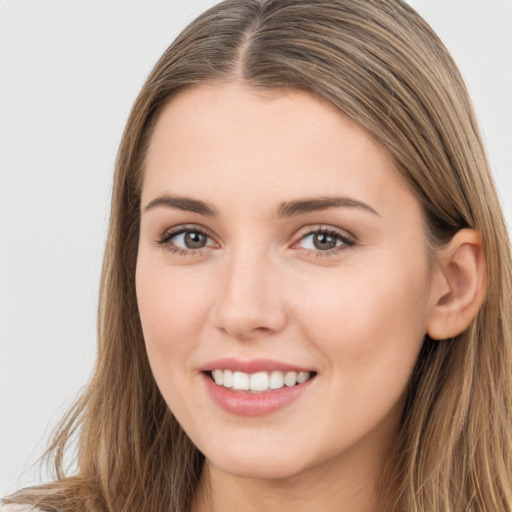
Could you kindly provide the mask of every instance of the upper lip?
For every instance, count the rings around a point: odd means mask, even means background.
[[[224,370],[239,371],[250,374],[263,371],[302,372],[313,372],[312,369],[274,360],[261,358],[247,360],[243,360],[232,357],[225,357],[207,363],[200,368],[201,371],[206,372],[212,371],[218,369]]]

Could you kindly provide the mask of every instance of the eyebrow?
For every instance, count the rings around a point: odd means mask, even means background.
[[[361,201],[345,196],[336,196],[332,197],[328,197],[308,198],[295,200],[283,203],[277,209],[277,218],[296,216],[325,210],[333,208],[347,207],[348,208],[357,208],[365,210],[375,215],[380,216],[378,212],[369,205]]]
[[[358,208],[379,216],[378,212],[369,205],[361,201],[345,196],[335,196],[333,197],[320,197],[299,199],[281,203],[277,209],[276,213],[278,218],[292,217],[334,208],[346,207],[347,208]],[[151,200],[145,207],[143,211],[146,212],[157,207],[161,207],[172,208],[195,213],[209,217],[215,217],[219,215],[218,212],[214,206],[203,201],[187,197],[170,195],[164,195]]]
[[[219,216],[217,210],[211,205],[203,201],[187,197],[163,195],[154,199],[147,204],[144,209],[144,213],[154,208],[161,207],[172,208],[195,213],[209,217]]]

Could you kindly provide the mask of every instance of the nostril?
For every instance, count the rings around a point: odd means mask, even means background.
[[[249,324],[251,323],[244,323],[239,320],[232,321],[229,323],[225,323],[218,326],[219,330],[225,334],[242,341],[249,341],[264,337],[269,336],[278,331],[268,327],[258,326],[254,327]]]

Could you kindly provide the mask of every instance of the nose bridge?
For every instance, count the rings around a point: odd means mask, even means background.
[[[270,251],[251,245],[240,244],[230,250],[224,263],[223,272],[223,277],[216,310],[216,320],[219,328],[233,336],[240,339],[246,339],[277,332],[284,327],[285,319],[276,263]]]

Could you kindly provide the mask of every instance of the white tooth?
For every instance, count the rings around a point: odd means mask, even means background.
[[[268,373],[264,372],[258,372],[250,376],[250,385],[249,387],[251,391],[266,391],[269,387],[269,378]]]
[[[283,387],[284,385],[284,377],[283,372],[279,371],[272,371],[270,375],[270,380],[269,385],[270,389],[279,389]]]
[[[223,386],[227,388],[232,388],[233,386],[233,372],[230,370],[224,370],[223,373]]]
[[[305,382],[309,379],[310,375],[310,373],[308,372],[300,372],[297,377],[297,383],[301,384]]]
[[[223,374],[222,370],[217,369],[212,372],[213,374],[213,378],[216,384],[218,385],[222,385],[223,383]]]
[[[249,390],[249,374],[243,372],[235,371],[233,374],[233,389],[238,390]]]
[[[295,372],[287,372],[284,378],[284,382],[286,386],[290,387],[295,385],[297,382],[297,373]]]

